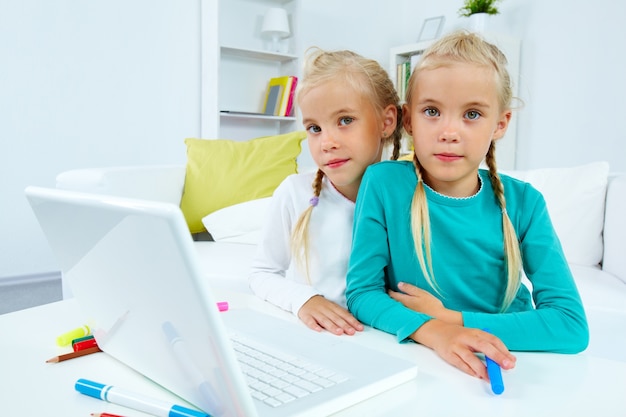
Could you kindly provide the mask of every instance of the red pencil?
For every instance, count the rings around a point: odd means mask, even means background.
[[[91,416],[96,417],[125,417],[120,415],[115,414],[105,413],[91,413]]]
[[[82,356],[88,355],[94,353],[101,352],[101,349],[97,346],[90,348],[57,356],[49,359],[45,362],[50,363],[56,363],[71,359]]]

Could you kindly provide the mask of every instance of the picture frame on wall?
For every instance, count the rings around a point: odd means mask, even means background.
[[[432,17],[424,20],[417,42],[437,39],[441,33],[445,22],[445,16],[438,16],[436,17]]]

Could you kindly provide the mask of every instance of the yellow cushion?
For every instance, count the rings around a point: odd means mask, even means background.
[[[180,206],[191,232],[196,233],[205,231],[202,218],[215,211],[238,203],[271,196],[278,185],[289,175],[297,172],[297,157],[301,151],[301,141],[306,138],[306,132],[300,131],[281,135],[262,137],[242,142],[222,139],[210,140],[189,138],[184,140],[187,147],[187,159],[185,183]]]

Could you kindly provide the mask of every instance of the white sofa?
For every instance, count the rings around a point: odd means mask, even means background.
[[[618,340],[599,340],[592,338],[591,346],[601,349],[616,342],[623,346],[622,352],[626,352],[626,217],[626,174],[610,174],[607,163],[593,163],[577,167],[507,172],[530,183],[544,193],[553,222],[561,240],[591,322],[596,327],[612,326]],[[246,277],[255,248],[255,229],[260,228],[263,216],[259,215],[259,200],[220,210],[214,214],[221,229],[215,242],[199,241],[195,243],[206,276],[216,283],[240,291],[249,291]],[[129,197],[179,203],[185,179],[185,167],[177,165],[164,166],[145,166],[86,169],[63,172],[57,176],[57,188]],[[603,331],[602,339],[611,338],[612,331]],[[64,297],[70,294],[64,286]],[[620,328],[614,328],[615,323],[619,323]],[[626,360],[626,353],[621,354]]]

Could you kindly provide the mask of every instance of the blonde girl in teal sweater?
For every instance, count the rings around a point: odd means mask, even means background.
[[[346,294],[348,307],[359,321],[396,335],[399,341],[413,340],[431,348],[452,365],[473,376],[488,379],[485,365],[475,353],[481,351],[505,369],[513,368],[517,359],[508,350],[574,353],[585,350],[589,339],[587,322],[578,292],[557,236],[552,226],[543,196],[529,184],[498,173],[495,158],[495,142],[505,134],[511,117],[511,88],[504,55],[495,47],[474,34],[459,32],[443,37],[427,50],[411,76],[403,114],[405,130],[414,137],[413,162],[383,162],[368,168],[361,183],[355,210],[355,220]],[[522,269],[532,284],[530,289],[520,283]],[[488,170],[478,169],[484,159]]]

